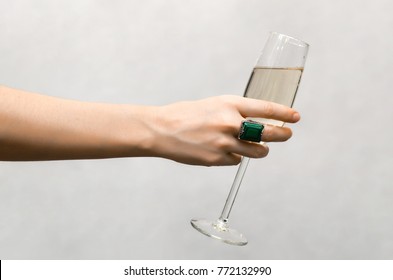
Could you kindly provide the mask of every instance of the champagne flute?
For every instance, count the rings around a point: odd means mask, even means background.
[[[303,71],[309,46],[307,43],[289,36],[275,32],[271,32],[262,52],[252,72],[243,97],[270,101],[292,107],[296,95]],[[246,245],[248,241],[245,236],[228,225],[228,219],[250,159],[246,157],[243,157],[221,214],[218,220],[212,221],[201,219],[192,219],[191,223],[194,228],[200,232],[208,236],[229,244],[241,246]],[[271,125],[280,126],[285,125],[282,121],[260,118],[253,118],[251,115],[248,119]]]

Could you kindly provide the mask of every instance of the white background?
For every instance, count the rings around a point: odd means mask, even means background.
[[[268,158],[251,162],[231,216],[231,224],[248,236],[249,244],[244,247],[233,247],[202,236],[188,224],[193,217],[218,218],[237,167],[204,167],[186,166],[163,159],[139,158],[60,162],[20,163],[0,162],[0,259],[393,259],[393,158],[391,121],[393,117],[392,79],[393,49],[393,2],[386,0],[362,1],[310,1],[172,0],[168,1],[84,0],[12,0],[0,0],[0,84],[50,95],[88,101],[158,105],[222,94],[242,94],[251,70],[271,29],[308,41],[311,46],[305,72],[295,106],[302,116],[302,122],[293,127],[294,137],[286,144],[272,144]]]

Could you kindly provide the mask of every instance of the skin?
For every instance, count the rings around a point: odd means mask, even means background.
[[[0,160],[5,161],[66,160],[71,159],[91,159],[125,157],[161,157],[187,164],[211,166],[216,165],[237,165],[243,156],[258,158],[266,157],[269,150],[266,144],[251,143],[237,139],[241,121],[248,117],[257,117],[274,119],[290,123],[299,122],[300,116],[296,111],[285,106],[270,102],[228,95],[212,97],[196,101],[180,102],[162,106],[139,106],[124,104],[111,104],[84,102],[53,97],[0,86]],[[288,140],[292,134],[290,128],[284,127],[266,126],[262,138],[263,142],[278,142]]]

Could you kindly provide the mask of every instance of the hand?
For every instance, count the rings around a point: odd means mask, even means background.
[[[243,156],[254,158],[261,158],[266,156],[269,150],[266,144],[253,143],[237,139],[241,122],[247,117],[255,117],[273,119],[285,122],[294,123],[300,119],[299,115],[294,109],[275,103],[229,95],[213,97],[197,101],[176,103],[156,108],[155,123],[153,129],[155,134],[153,147],[155,155],[177,161],[182,163],[208,166],[215,165],[237,165]],[[267,142],[287,141],[292,136],[291,128],[265,125],[262,141]]]

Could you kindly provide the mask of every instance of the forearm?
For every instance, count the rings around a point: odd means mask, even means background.
[[[45,160],[78,159],[139,156],[151,156],[152,135],[151,127],[153,115],[153,107],[126,105],[92,103],[67,100],[53,97],[30,93],[4,87],[0,87],[0,160]]]

